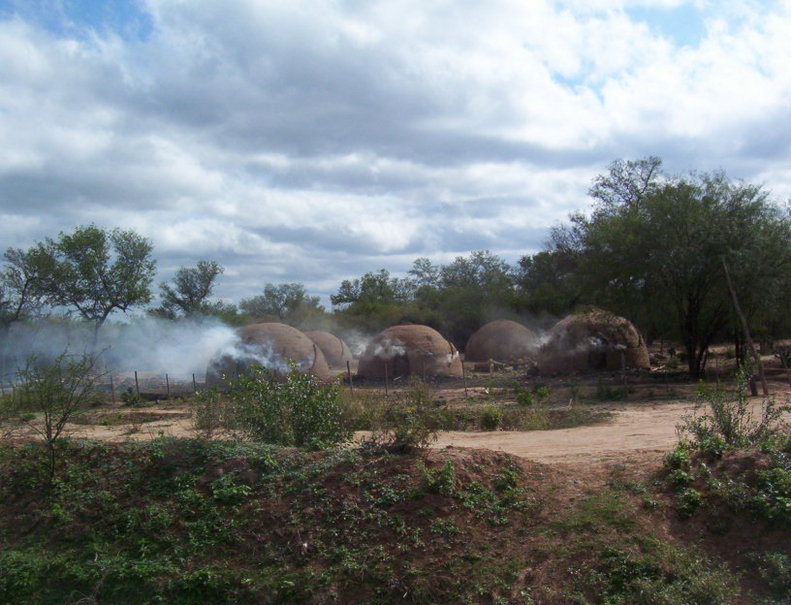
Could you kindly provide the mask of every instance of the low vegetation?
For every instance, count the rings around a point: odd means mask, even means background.
[[[372,442],[360,449],[313,452],[252,443],[161,439],[116,445],[69,441],[59,442],[57,481],[49,482],[41,444],[3,448],[0,461],[0,602],[51,603],[329,603],[333,602],[586,603],[734,603],[739,585],[714,557],[655,534],[627,493],[611,487],[576,492],[569,480],[548,467],[493,453],[453,450],[427,455],[398,455]],[[759,560],[766,571],[788,563],[775,555]]]

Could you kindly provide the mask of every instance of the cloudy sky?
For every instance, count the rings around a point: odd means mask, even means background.
[[[591,179],[616,158],[662,157],[668,172],[725,169],[731,177],[761,183],[781,202],[791,197],[791,1],[749,0],[435,0],[0,0],[0,246],[26,247],[43,238],[88,223],[135,230],[153,240],[161,280],[201,259],[217,260],[227,267],[217,292],[231,302],[257,294],[266,282],[299,281],[326,300],[343,279],[381,268],[402,273],[421,255],[441,263],[473,250],[491,249],[511,261],[541,248],[550,227],[590,203],[586,195]]]

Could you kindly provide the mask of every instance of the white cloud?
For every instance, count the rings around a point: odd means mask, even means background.
[[[147,0],[153,27],[143,40],[81,25],[53,32],[29,15],[0,21],[0,212],[5,218],[0,233],[7,245],[24,245],[84,222],[135,229],[153,239],[163,272],[210,257],[226,265],[220,294],[232,297],[250,296],[267,281],[303,281],[325,294],[329,285],[380,267],[405,269],[419,255],[442,261],[475,248],[531,252],[540,246],[547,228],[584,205],[590,179],[616,157],[660,154],[672,170],[724,168],[735,176],[760,181],[781,196],[790,195],[787,100],[791,93],[791,4],[746,2],[721,3],[675,0],[498,1],[453,3],[320,1],[300,2]],[[690,6],[699,12],[703,25],[701,39],[681,46],[629,10],[668,15]]]

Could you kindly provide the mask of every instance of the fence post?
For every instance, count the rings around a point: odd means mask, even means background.
[[[139,384],[138,379],[138,372],[136,371],[134,372],[135,382],[136,394],[139,399],[140,396]]]
[[[168,400],[170,399],[170,395],[169,378],[168,373],[165,373],[166,385],[166,396]]]
[[[353,395],[354,391],[352,377],[351,371],[350,368],[350,363],[347,359],[346,366],[347,364],[347,372],[349,383],[350,391]]]

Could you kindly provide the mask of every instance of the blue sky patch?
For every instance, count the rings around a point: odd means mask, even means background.
[[[640,7],[628,8],[626,12],[632,20],[646,23],[651,30],[658,33],[672,42],[677,46],[697,46],[706,33],[704,16],[693,4],[684,4],[674,8]]]
[[[20,18],[26,21],[34,23],[60,37],[84,38],[94,32],[102,36],[112,33],[130,42],[147,40],[153,29],[153,22],[150,15],[143,9],[142,3],[137,0],[0,0],[0,19]]]

